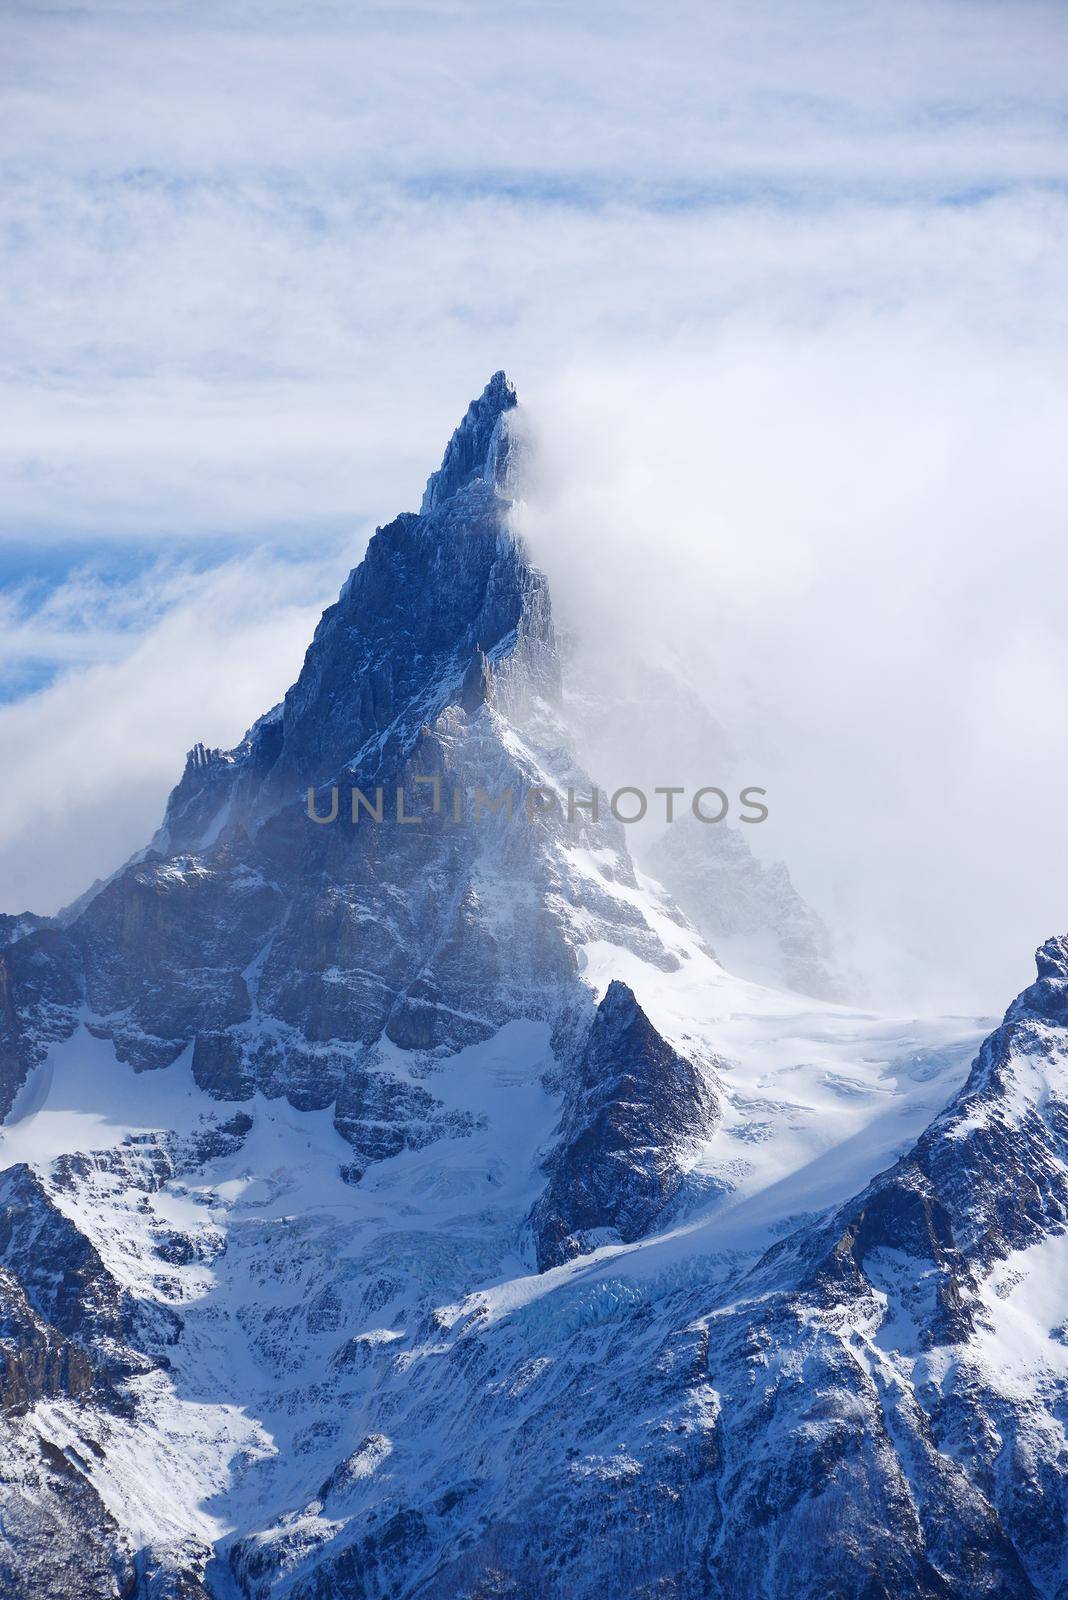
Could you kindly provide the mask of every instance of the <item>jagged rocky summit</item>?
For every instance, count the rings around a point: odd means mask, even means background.
[[[84,1003],[94,1027],[138,1070],[165,1066],[191,1049],[193,1078],[209,1092],[240,1099],[259,1087],[301,1106],[335,1105],[339,1127],[377,1147],[397,1098],[427,1108],[427,1097],[367,1075],[378,1040],[426,1050],[452,1050],[488,1035],[516,1015],[552,1016],[569,998],[581,925],[593,918],[611,940],[653,951],[657,942],[633,906],[591,887],[578,896],[568,855],[572,841],[604,851],[617,883],[635,882],[618,823],[593,824],[564,832],[547,818],[523,828],[489,817],[452,826],[448,813],[415,826],[309,826],[307,788],[376,791],[420,793],[418,779],[433,778],[445,796],[588,783],[572,764],[555,713],[559,675],[547,585],[510,529],[506,494],[514,389],[499,373],[470,408],[427,487],[420,515],[404,514],[376,532],[361,563],[319,625],[296,684],[232,752],[193,749],[151,849],[98,892],[69,925],[11,953],[25,1003],[6,1029],[0,1075],[8,1099],[51,1040],[74,1029]],[[46,961],[51,982],[35,988]]]
[[[996,1029],[862,1012],[731,975],[669,890],[635,870],[620,823],[518,799],[592,789],[573,754],[548,587],[516,532],[510,507],[524,464],[514,389],[498,373],[462,419],[420,507],[379,529],[312,640],[298,682],[231,752],[195,747],[151,846],[57,920],[5,917],[0,940],[0,1593],[25,1600],[358,1600],[651,1600],[1065,1596],[1065,1328],[1067,940],[1042,947],[1037,978]],[[692,905],[695,921],[770,897],[781,944],[800,915],[784,881],[756,883],[728,846]],[[419,823],[347,810],[351,788],[419,798]],[[515,794],[515,810],[452,813],[450,796]],[[683,899],[694,875],[674,856],[668,865]]]

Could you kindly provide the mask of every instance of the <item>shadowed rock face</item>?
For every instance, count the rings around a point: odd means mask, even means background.
[[[48,926],[22,935],[0,950],[0,1114],[6,1115],[18,1090],[33,1066],[45,1056],[50,1043],[69,1036],[84,989],[76,945],[61,931]]]
[[[681,1185],[686,1154],[696,1140],[711,1133],[718,1109],[715,1095],[701,1069],[674,1050],[656,1031],[625,984],[613,980],[595,1014],[576,1071],[558,1145],[551,1158],[548,1185],[531,1218],[540,1269],[556,1265],[588,1248],[586,1236],[595,1232],[629,1242],[645,1234]]]
[[[38,929],[46,927],[50,924],[51,919],[28,912],[18,914],[0,913],[0,948],[22,938],[27,934]]]
[[[33,1308],[17,1275],[5,1268],[0,1268],[0,1412],[25,1413],[40,1399],[61,1396],[76,1398],[87,1393],[93,1387],[94,1375],[90,1359]]]
[[[481,396],[472,402],[447,447],[440,469],[429,479],[421,506],[421,513],[426,514],[450,499],[473,480],[480,478],[487,480],[496,487],[503,486],[508,463],[508,432],[506,426],[507,413],[517,406],[516,390],[503,371],[497,371],[490,380]]]
[[[1036,954],[1038,978],[1010,1007],[1002,1025],[985,1041],[963,1090],[918,1140],[910,1152],[832,1220],[826,1235],[816,1235],[812,1272],[853,1280],[880,1251],[900,1252],[913,1261],[924,1283],[924,1309],[912,1312],[924,1346],[948,1345],[974,1334],[981,1311],[973,1291],[995,1263],[1068,1229],[1068,938],[1063,936],[1048,940]]]
[[[0,1174],[0,1263],[17,1277],[33,1307],[65,1337],[87,1349],[121,1339],[122,1328],[119,1292],[96,1250],[47,1195],[39,1177],[22,1164]]]
[[[548,587],[508,525],[508,418],[516,403],[515,390],[499,373],[469,410],[446,450],[442,468],[430,478],[420,514],[404,513],[374,533],[363,560],[319,622],[299,676],[281,704],[261,719],[233,752],[194,750],[171,800],[157,846],[170,854],[202,848],[210,828],[261,819],[315,787],[358,773],[368,781],[394,778],[424,725],[431,725],[447,705],[460,702],[472,656],[484,657],[506,682],[520,677],[524,691],[558,697],[559,672]]]

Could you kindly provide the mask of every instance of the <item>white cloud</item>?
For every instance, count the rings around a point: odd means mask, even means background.
[[[42,691],[0,708],[0,748],[4,750],[5,774],[0,824],[0,909],[51,912],[78,896],[97,876],[106,876],[149,840],[159,824],[168,792],[180,776],[185,751],[197,740],[230,748],[258,715],[278,701],[295,677],[321,607],[335,598],[343,566],[338,556],[302,565],[255,553],[200,574],[178,570],[151,572],[125,590],[103,596],[99,581],[80,573],[34,609],[8,607],[0,657],[30,649],[36,624],[47,630],[53,656],[82,658]]]
[[[312,529],[343,514],[380,516],[417,504],[423,481],[463,403],[503,363],[527,391],[578,354],[600,361],[686,344],[736,320],[760,320],[783,337],[859,309],[894,315],[913,305],[967,337],[1011,332],[1014,340],[1064,338],[1063,277],[1068,236],[1068,203],[1056,196],[1005,195],[968,208],[856,204],[790,211],[758,205],[653,217],[626,207],[593,212],[494,200],[358,209],[338,219],[313,246],[293,222],[289,202],[272,195],[255,207],[242,191],[226,210],[204,195],[189,196],[162,241],[154,196],[112,196],[125,245],[119,265],[95,249],[78,262],[78,239],[50,260],[49,208],[41,203],[24,226],[37,242],[7,264],[7,311],[17,333],[13,375],[0,383],[0,476],[8,537],[33,531],[196,534]]]
[[[1068,693],[1068,647],[1061,621],[1068,552],[1061,441],[1068,429],[1068,373],[1062,349],[951,335],[930,317],[866,312],[789,336],[741,323],[701,347],[597,370],[580,364],[540,393],[535,410],[543,473],[524,513],[527,534],[550,574],[558,606],[589,643],[602,674],[634,658],[679,665],[726,729],[736,779],[768,787],[772,814],[749,842],[788,861],[800,886],[837,926],[848,959],[865,967],[882,1000],[994,1010],[1029,977],[1031,951],[1068,917],[1068,853],[1063,848],[1068,746],[1061,709]],[[698,746],[685,713],[673,731],[679,764],[656,782],[722,782],[724,752]],[[620,723],[620,771],[635,759],[632,729]]]
[[[2,23],[12,70],[6,89],[4,368],[0,380],[0,536],[242,532],[410,505],[459,401],[503,363],[527,386],[579,351],[606,359],[756,309],[775,321],[819,317],[835,302],[896,305],[927,296],[956,316],[955,295],[989,315],[1062,320],[1065,205],[1055,187],[1068,179],[1060,63],[1068,16],[1058,4],[908,3],[690,4],[138,5],[102,2],[80,8],[12,8]]]
[[[631,0],[590,0],[574,5],[482,3],[119,6],[96,0],[80,10],[17,10],[6,19],[9,52],[22,68],[11,92],[20,148],[53,165],[98,172],[117,163],[131,173],[151,166],[180,176],[251,167],[281,173],[313,167],[343,178],[419,181],[446,176],[530,182],[600,180],[614,189],[688,178],[704,185],[762,178],[905,183],[1048,177],[1065,172],[1059,125],[1066,16],[1057,3],[906,0],[892,8],[834,0],[650,6]]]

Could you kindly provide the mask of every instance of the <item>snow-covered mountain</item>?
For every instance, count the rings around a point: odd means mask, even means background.
[[[296,684],[232,752],[195,748],[152,846],[58,921],[5,919],[0,980],[0,1593],[14,1597],[216,1600],[552,1600],[1065,1596],[1064,1418],[1068,1367],[1068,939],[1043,946],[1037,979],[993,1033],[980,1020],[890,1017],[755,983],[728,970],[663,886],[636,870],[620,823],[567,804],[593,787],[573,756],[548,588],[513,528],[510,506],[521,470],[511,385],[498,373],[461,422],[416,514],[383,526],[318,627]],[[716,894],[750,892],[723,857]]]

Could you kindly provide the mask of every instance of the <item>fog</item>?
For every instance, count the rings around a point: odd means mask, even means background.
[[[528,412],[539,467],[520,520],[552,582],[558,613],[576,640],[572,671],[609,697],[651,665],[669,670],[698,694],[723,733],[702,725],[683,695],[673,718],[658,695],[655,757],[627,708],[601,728],[612,782],[758,784],[768,789],[769,820],[745,831],[754,851],[786,860],[798,887],[832,925],[844,961],[861,971],[868,994],[885,1004],[996,1011],[1028,980],[1036,943],[1068,926],[1068,852],[1064,847],[1068,657],[1062,611],[1068,567],[1062,458],[1068,411],[1062,364],[1045,346],[950,338],[919,317],[831,319],[810,333],[742,327],[653,360],[570,370],[540,388]]]
[[[52,914],[148,844],[161,822],[167,794],[181,776],[186,751],[197,741],[230,749],[256,717],[278,701],[296,676],[323,603],[335,597],[346,563],[336,555],[297,563],[256,551],[199,573],[175,564],[153,569],[115,591],[104,591],[89,573],[76,573],[38,604],[25,597],[0,605],[0,668],[10,666],[19,653],[46,649],[43,633],[52,629],[47,647],[75,657],[77,662],[42,689],[0,707],[0,743],[6,766],[0,806],[0,911]],[[86,623],[93,624],[92,649],[106,659],[86,659]],[[129,632],[116,632],[116,609]]]

